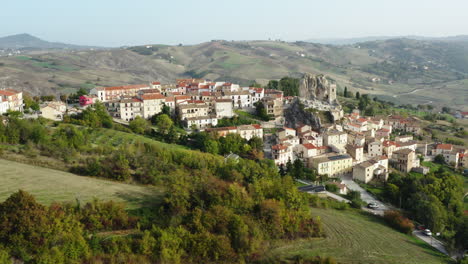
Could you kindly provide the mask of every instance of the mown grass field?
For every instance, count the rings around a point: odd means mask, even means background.
[[[82,204],[97,198],[101,200],[112,200],[125,203],[128,209],[135,209],[144,206],[154,204],[159,202],[163,193],[161,188],[153,187],[140,186],[81,176],[61,171],[54,170],[0,159],[0,202],[4,201],[13,193],[21,189],[33,194],[40,203],[47,205],[56,202],[75,202],[78,198]]]
[[[400,263],[410,264],[415,263],[427,264],[436,263],[450,263],[450,260],[442,254],[416,238],[402,234],[392,229],[373,216],[353,211],[339,211],[331,209],[317,209],[313,208],[313,214],[320,217],[327,237],[308,240],[302,240],[292,241],[287,244],[283,244],[270,251],[267,255],[266,263],[270,260],[282,260],[286,262],[297,256],[310,257],[319,255],[325,257],[330,256],[336,259],[338,263],[357,264],[373,264],[377,263],[381,264]]]

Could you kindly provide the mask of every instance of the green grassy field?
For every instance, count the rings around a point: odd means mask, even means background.
[[[142,206],[156,203],[160,201],[162,194],[161,188],[132,185],[110,181],[75,175],[70,173],[39,167],[24,164],[0,159],[0,201],[3,201],[13,193],[21,189],[33,194],[40,203],[48,205],[54,202],[75,202],[77,198],[83,203],[91,200],[95,198],[102,200],[112,200],[126,203],[128,209],[134,209]]]
[[[296,256],[310,257],[319,255],[325,257],[330,256],[336,259],[338,263],[356,264],[377,263],[381,264],[392,263],[403,263],[407,264],[414,263],[429,264],[434,263],[450,263],[449,259],[423,242],[413,237],[405,235],[394,230],[384,224],[373,216],[367,215],[354,211],[339,211],[331,209],[317,209],[313,208],[313,214],[320,217],[323,224],[327,237],[308,240],[291,241],[290,243],[281,245],[272,250],[267,254],[266,263],[275,260],[281,260],[286,261],[291,260]]]

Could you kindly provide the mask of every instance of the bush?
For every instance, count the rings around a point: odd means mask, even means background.
[[[338,190],[338,186],[334,184],[326,184],[325,186],[327,191],[332,192],[337,192]]]
[[[385,211],[384,216],[385,221],[392,227],[398,230],[399,231],[409,235],[411,235],[413,230],[414,230],[414,225],[409,219],[405,217],[398,211]]]

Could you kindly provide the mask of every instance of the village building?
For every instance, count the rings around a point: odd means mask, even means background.
[[[152,87],[147,84],[141,84],[137,85],[131,85],[111,87],[101,87],[93,88],[90,92],[91,95],[95,95],[99,101],[104,102],[113,101],[118,100],[124,97],[126,98],[130,97],[134,97],[138,95],[139,91],[143,89],[149,89]]]
[[[346,152],[353,158],[355,162],[360,162],[364,160],[364,147],[350,144],[347,144],[345,148],[346,148]]]
[[[282,144],[279,144],[272,146],[271,151],[272,149],[272,156],[274,161],[276,165],[284,165],[289,161],[293,162],[293,154],[292,149],[288,146]]]
[[[435,148],[433,149],[432,153],[434,156],[441,155],[443,156],[445,161],[447,164],[454,165],[454,167],[458,167],[458,164],[460,156],[460,152],[454,148],[455,147],[451,144],[437,144]]]
[[[388,157],[382,156],[375,159],[365,161],[357,165],[353,169],[353,180],[359,181],[365,183],[367,183],[374,179],[378,179],[384,181],[388,180]]]
[[[0,106],[0,113],[4,113],[8,111],[8,110],[12,111],[16,111],[23,112],[23,108],[24,104],[23,99],[23,93],[12,89],[3,89],[5,90],[0,90],[0,103],[1,101],[3,106]]]
[[[136,98],[131,98],[109,101],[105,102],[106,109],[112,117],[121,119],[126,121],[130,121],[136,118],[137,116],[142,117],[143,115],[143,100]]]
[[[368,155],[369,157],[373,157],[382,156],[383,154],[383,146],[382,142],[379,141],[375,141],[368,144]]]
[[[279,117],[283,115],[283,101],[277,97],[271,97],[270,96],[262,98],[260,102],[262,103],[268,115],[276,118]]]
[[[249,108],[253,106],[251,95],[249,91],[225,91],[224,94],[223,99],[231,99],[234,108]]]
[[[63,117],[67,110],[66,104],[60,101],[51,101],[53,102],[48,102],[41,106],[40,109],[40,116],[44,118],[56,121],[62,121]]]
[[[216,99],[212,102],[212,106],[217,118],[230,118],[234,116],[233,108],[233,104],[231,99]]]
[[[142,106],[143,110],[142,114],[143,118],[148,119],[157,114],[159,114],[162,110],[163,105],[165,101],[165,97],[164,95],[155,93],[156,94],[144,94],[139,97],[142,101]]]
[[[398,170],[402,172],[406,173],[410,172],[413,168],[418,167],[420,166],[419,161],[419,160],[416,156],[415,152],[413,150],[405,148],[406,149],[401,149],[393,152],[392,161],[393,166]]]
[[[296,135],[296,130],[291,128],[283,127],[277,131],[277,135],[279,139],[281,139],[285,138],[289,136],[291,136],[295,137]]]
[[[194,128],[203,130],[203,129],[216,126],[219,120],[215,117],[217,116],[210,115],[206,115],[208,116],[197,116],[189,117],[185,118],[182,120],[186,128]]]
[[[323,136],[324,145],[329,146],[334,146],[338,148],[343,149],[347,143],[347,133],[345,132],[341,132],[337,130],[331,130],[326,132],[325,132]]]
[[[319,175],[327,175],[330,177],[334,177],[343,176],[352,173],[352,157],[346,154],[342,155],[332,154],[327,154],[320,157],[313,158],[311,161],[312,167],[316,169]]]

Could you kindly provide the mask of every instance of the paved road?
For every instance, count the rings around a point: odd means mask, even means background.
[[[378,205],[378,209],[370,209],[366,207],[364,208],[363,209],[372,213],[380,215],[383,215],[385,211],[390,210],[390,207],[386,205],[374,197],[368,192],[351,179],[351,176],[346,176],[342,178],[343,183],[346,185],[349,190],[359,191],[361,194],[361,199],[368,204],[370,203],[374,203]]]
[[[337,200],[341,202],[345,202],[349,203],[352,202],[336,194],[326,191],[325,190],[326,195],[331,198]],[[304,180],[296,179],[296,181],[301,183],[303,184],[310,185],[314,184],[312,182]]]
[[[413,230],[413,235],[424,241],[428,244],[429,244],[436,249],[444,254],[448,255],[448,252],[446,251],[444,246],[443,243],[436,239],[430,236],[425,235],[421,230],[415,230],[414,232]]]

